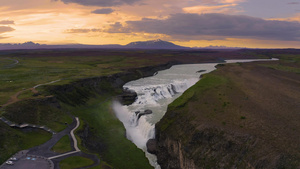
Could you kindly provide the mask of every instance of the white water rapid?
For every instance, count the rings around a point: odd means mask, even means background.
[[[215,66],[220,63],[210,63],[206,64],[198,64],[176,65],[167,70],[160,71],[152,77],[143,78],[138,80],[127,83],[123,87],[136,92],[138,96],[136,100],[132,105],[126,106],[121,105],[118,101],[113,102],[113,109],[117,116],[123,123],[126,129],[126,137],[133,142],[136,146],[144,151],[151,165],[156,169],[161,169],[157,162],[156,156],[148,153],[147,151],[146,144],[149,139],[155,138],[155,125],[164,115],[167,109],[167,106],[182,94],[186,90],[199,81],[202,74],[208,73],[216,69]],[[262,61],[270,61],[270,59],[259,59],[255,60],[229,60],[225,62],[227,63]],[[148,114],[146,110],[152,110],[152,114]]]

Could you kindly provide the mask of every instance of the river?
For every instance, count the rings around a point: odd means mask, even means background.
[[[113,104],[113,108],[116,115],[123,124],[126,129],[126,137],[133,142],[136,146],[144,151],[151,165],[156,169],[161,169],[157,162],[156,156],[148,153],[146,149],[146,144],[149,139],[155,138],[155,124],[163,117],[167,110],[168,105],[181,95],[186,90],[192,86],[201,79],[200,76],[216,69],[215,66],[220,63],[205,63],[203,64],[195,64],[177,65],[173,66],[169,69],[157,72],[157,73],[150,77],[144,78],[129,82],[123,86],[123,88],[135,91],[138,96],[134,103],[128,106],[125,106],[116,101]],[[277,60],[279,59],[257,59],[253,60],[226,60],[226,63],[248,62]],[[151,110],[152,114],[146,114],[150,112],[144,110]]]

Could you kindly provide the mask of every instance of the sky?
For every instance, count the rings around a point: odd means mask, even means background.
[[[300,48],[300,0],[0,0],[0,43],[23,43],[29,41],[42,44],[120,44],[124,45],[134,41],[142,41],[160,39],[172,42],[180,45],[192,47],[220,46],[237,47],[262,48]]]

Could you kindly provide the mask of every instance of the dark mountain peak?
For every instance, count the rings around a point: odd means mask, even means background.
[[[170,42],[161,40],[162,39],[158,39],[156,40],[142,41],[132,42],[126,45],[127,48],[131,48],[144,49],[188,49],[185,47],[183,47]]]
[[[20,45],[29,46],[40,46],[40,44],[39,43],[35,43],[31,41],[29,41],[22,44],[18,44]]]
[[[157,40],[149,40],[152,41],[154,43],[162,42],[166,42],[168,41],[164,41],[160,39],[155,39]]]

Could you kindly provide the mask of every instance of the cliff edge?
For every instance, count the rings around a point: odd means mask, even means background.
[[[285,67],[298,67],[296,63],[291,64],[284,61],[266,62],[240,63],[220,66],[217,70],[209,74],[204,75],[203,79],[184,93],[184,94],[169,105],[167,113],[160,122],[156,124],[156,139],[148,142],[148,151],[157,154],[159,165],[160,163],[162,169],[185,169],[214,168],[264,168],[268,169],[281,168],[291,168],[295,169],[300,168],[300,116],[299,112],[300,104],[300,90],[299,86],[300,82],[300,75],[287,69],[278,69],[278,65]]]

